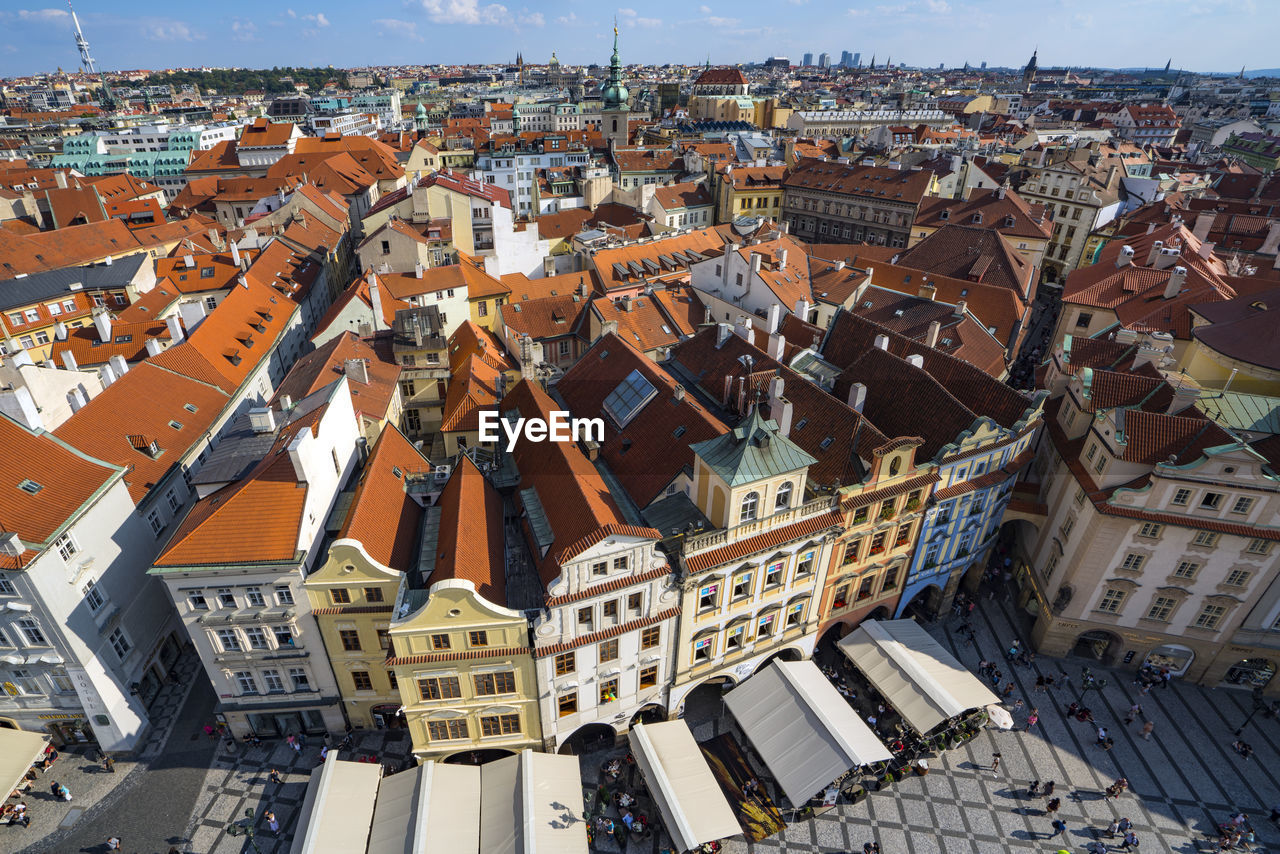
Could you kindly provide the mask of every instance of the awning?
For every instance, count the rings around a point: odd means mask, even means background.
[[[927,733],[948,720],[972,710],[999,703],[999,698],[968,670],[922,627],[912,619],[887,621],[866,620],[839,643],[840,649],[913,729],[920,733]]]
[[[481,765],[480,818],[480,851],[484,854],[588,854],[586,824],[583,818],[583,794],[581,773],[577,756],[539,753],[527,749],[516,755]]]
[[[366,850],[383,768],[380,764],[338,760],[338,751],[331,751],[323,765],[311,773],[290,854],[349,854]]]
[[[776,779],[793,806],[799,807],[849,769],[888,760],[892,755],[811,660],[795,662],[776,661],[728,693],[725,698],[727,706]]]
[[[457,854],[480,851],[480,792],[481,768],[474,766],[428,762],[419,767],[383,778],[379,788],[367,850],[368,854]]]
[[[25,775],[35,761],[41,757],[48,743],[44,734],[24,730],[0,728],[0,802],[9,795],[22,781]]]
[[[720,840],[741,833],[740,825],[686,723],[683,719],[646,725],[637,723],[628,733],[632,752],[649,786],[668,832],[680,851],[687,851],[707,842]]]

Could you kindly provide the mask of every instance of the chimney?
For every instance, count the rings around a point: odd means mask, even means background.
[[[749,344],[754,345],[755,332],[754,327],[749,321],[744,318],[738,320],[734,328],[734,332]]]
[[[179,310],[185,329],[194,330],[203,320],[207,315],[204,301],[198,301],[183,302],[179,304]]]
[[[778,251],[778,259],[779,269],[782,269],[786,267],[788,255],[788,248],[780,248]]]
[[[179,315],[173,314],[164,319],[170,335],[171,344],[176,344],[183,340],[185,333]]]
[[[108,310],[105,306],[99,306],[93,310],[92,314],[94,323],[97,330],[100,342],[105,344],[111,342],[112,319]]]
[[[232,262],[235,266],[239,267],[241,263],[241,258],[238,246],[235,241],[230,241],[230,249]]]
[[[87,404],[87,398],[82,387],[78,386],[67,393],[67,397],[68,403],[73,413],[77,412]]]
[[[633,301],[631,295],[625,295],[621,301],[621,307],[624,312],[631,312],[633,309]]]
[[[56,170],[54,173],[55,182],[58,188],[63,189],[68,188],[67,172],[63,170]]]
[[[761,268],[762,256],[760,253],[752,252],[750,256],[750,269],[753,274],[759,273]]]
[[[940,332],[941,326],[940,322],[935,320],[930,322],[926,335],[925,342],[926,346],[932,348],[936,347]]]
[[[874,337],[873,344],[875,348],[887,351],[889,340],[887,335],[879,334]]]
[[[369,278],[369,293],[373,316],[373,327],[375,331],[385,327],[385,323],[380,290],[380,284],[376,275],[371,272]]]
[[[847,401],[850,408],[860,413],[862,412],[866,400],[867,388],[863,383],[853,383],[850,389]]]
[[[1202,241],[1207,239],[1216,218],[1216,213],[1209,211],[1198,213],[1192,231],[1195,236]]]
[[[68,329],[65,323],[60,320],[55,323],[54,331],[56,340],[63,341],[67,339],[68,333]]]
[[[110,357],[109,362],[117,378],[121,378],[129,370],[129,366],[123,355],[116,354]]]
[[[724,345],[733,329],[726,324],[717,324],[717,333],[716,348],[718,349]]]
[[[766,331],[772,333],[778,330],[780,326],[781,312],[781,305],[775,302],[770,305],[767,313],[766,326]]]
[[[110,364],[106,363],[100,365],[97,371],[100,380],[104,388],[112,384],[115,380],[116,376]]]
[[[778,435],[784,438],[788,437],[792,424],[794,409],[792,402],[783,396],[784,382],[783,377],[774,377],[770,383],[769,405],[770,409],[770,418],[778,423]]]
[[[145,343],[146,350],[149,357],[158,356],[162,351],[162,347],[158,339],[154,338],[148,338]]]
[[[936,294],[936,285],[929,281],[923,281],[918,291],[918,296],[923,299],[934,301]]]
[[[921,370],[923,367],[923,356],[918,354],[911,354],[906,357],[906,362],[910,365]]]
[[[767,351],[768,355],[776,361],[781,362],[785,351],[785,337],[780,333],[771,333],[768,340]]]
[[[1216,243],[1209,241],[1203,241],[1199,248],[1199,256],[1203,259],[1211,259]]]
[[[845,261],[842,259],[836,261],[835,266],[835,270],[838,271],[843,270],[846,265]]]
[[[367,363],[364,359],[348,359],[344,361],[344,372],[350,381],[365,384],[369,383]]]
[[[67,371],[78,371],[79,369],[78,363],[73,354],[69,349],[62,352],[62,359]]]
[[[1152,245],[1145,263],[1146,266],[1155,266],[1157,260],[1164,245],[1163,241],[1157,240]]]
[[[789,234],[790,227],[790,223],[785,220],[779,225],[780,229],[783,234]]]
[[[680,402],[684,400],[686,393],[685,387],[681,384],[676,384],[673,390],[673,400],[676,402]]]
[[[1115,263],[1117,268],[1123,268],[1133,263],[1134,253],[1132,246],[1124,245],[1117,257]]]
[[[1006,187],[1002,184],[997,190],[997,198],[1003,201],[1006,197]]]
[[[420,260],[415,261],[415,265],[414,270],[415,278],[419,279],[423,279],[423,266]]]
[[[1185,285],[1187,274],[1187,268],[1182,266],[1177,266],[1173,270],[1167,283],[1162,297],[1167,300],[1172,299],[1177,296]]]
[[[183,264],[186,269],[191,269],[195,267],[194,255],[189,254],[185,254],[183,257]]]
[[[1200,386],[1196,381],[1186,375],[1182,375],[1173,390],[1173,397],[1167,410],[1168,414],[1176,414],[1197,403],[1200,392]]]
[[[965,316],[967,304],[966,300],[961,299],[957,301],[952,315],[960,319]]]
[[[810,304],[804,299],[802,298],[796,301],[794,309],[794,314],[802,320],[807,322],[810,308]]]
[[[254,407],[249,410],[248,414],[251,428],[255,434],[265,434],[274,433],[276,426],[274,414],[270,407]]]

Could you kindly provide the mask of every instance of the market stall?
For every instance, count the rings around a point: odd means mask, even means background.
[[[628,736],[633,755],[652,793],[669,835],[680,851],[686,851],[708,842],[717,841],[741,833],[739,823],[685,721],[677,720],[646,725],[638,724],[629,731]]]

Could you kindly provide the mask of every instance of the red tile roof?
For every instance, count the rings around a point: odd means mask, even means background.
[[[414,567],[420,525],[424,511],[422,507],[407,491],[406,482],[408,476],[430,474],[431,466],[394,424],[388,424],[382,431],[362,471],[346,518],[338,535],[339,539],[352,539],[360,542],[371,558],[389,569],[404,572]]]
[[[367,341],[360,339],[354,332],[347,330],[337,335],[297,361],[274,391],[273,402],[285,395],[297,401],[346,376],[348,381],[353,407],[357,415],[376,420],[385,420],[395,395],[402,368]],[[361,382],[344,370],[347,360],[359,360],[364,362],[368,382]]]
[[[776,548],[792,541],[812,536],[829,528],[843,528],[844,516],[839,510],[827,510],[790,524],[736,542],[729,545],[694,554],[683,559],[688,572],[699,572]]]
[[[440,516],[434,568],[424,583],[431,585],[441,580],[454,579],[470,581],[478,594],[491,603],[506,606],[506,565],[502,499],[469,457],[463,453],[439,498]]]

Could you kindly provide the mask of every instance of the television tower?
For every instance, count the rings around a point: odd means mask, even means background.
[[[89,48],[89,44],[83,35],[76,15],[70,1],[68,0],[68,6],[73,20],[75,40],[81,59],[82,65],[87,72],[91,74],[96,73],[95,63],[90,54]]]

